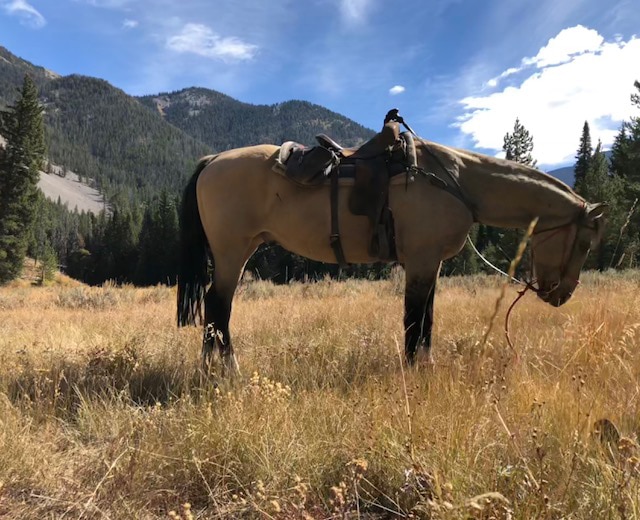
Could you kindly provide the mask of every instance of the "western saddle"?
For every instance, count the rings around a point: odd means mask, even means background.
[[[349,195],[348,206],[353,215],[365,216],[369,219],[371,236],[369,248],[369,255],[384,261],[396,260],[395,231],[392,212],[389,206],[389,184],[392,177],[417,169],[417,162],[413,138],[415,134],[398,113],[397,108],[387,112],[382,130],[368,141],[356,148],[344,148],[331,138],[323,134],[316,136],[319,145],[308,147],[289,141],[281,146],[275,169],[295,183],[306,186],[319,186],[330,178],[331,229],[330,242],[337,260],[342,268],[347,265],[339,234],[338,209],[338,181],[341,177],[354,179],[354,185]],[[400,133],[400,124],[404,125],[408,131]]]

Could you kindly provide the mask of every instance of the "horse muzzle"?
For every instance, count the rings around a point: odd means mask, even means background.
[[[541,284],[537,292],[538,297],[547,303],[555,307],[559,307],[568,301],[571,297],[576,286],[571,286],[571,284],[557,282],[553,282],[549,284]]]

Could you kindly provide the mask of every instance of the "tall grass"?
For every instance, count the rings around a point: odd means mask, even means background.
[[[498,326],[480,348],[502,281],[494,277],[444,278],[437,293],[433,352],[436,363],[403,370],[398,354],[402,349],[402,275],[396,272],[390,281],[273,285],[263,281],[242,285],[235,302],[232,329],[243,376],[233,380],[200,374],[200,329],[175,327],[174,290],[166,288],[64,287],[0,289],[0,518],[426,518],[430,519],[639,518],[640,346],[639,273],[587,275],[571,302],[556,310],[528,294],[514,310],[510,329],[518,360],[508,346]],[[516,295],[516,288],[509,288],[505,302]]]

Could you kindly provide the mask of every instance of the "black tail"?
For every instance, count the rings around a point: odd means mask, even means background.
[[[178,326],[195,325],[197,318],[202,319],[201,308],[208,282],[208,260],[209,256],[206,236],[203,228],[198,209],[196,194],[196,186],[199,175],[214,157],[208,156],[200,160],[184,191],[180,211],[180,235],[177,304],[177,314]]]

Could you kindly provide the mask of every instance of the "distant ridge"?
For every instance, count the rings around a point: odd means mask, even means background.
[[[139,97],[140,102],[152,109],[168,122],[217,151],[263,143],[280,144],[285,141],[292,140],[306,144],[314,144],[317,133],[326,133],[350,146],[356,146],[375,134],[375,132],[343,116],[318,105],[303,101],[296,100],[270,105],[255,105],[241,102],[219,92],[204,88],[192,87],[175,92]]]
[[[326,133],[349,146],[356,146],[376,133],[343,116],[318,105],[303,101],[289,101],[272,105],[254,105],[241,102],[221,93],[209,89],[193,87],[176,92],[139,97],[131,96],[101,79],[79,75],[61,76],[13,55],[5,47],[0,47],[0,107],[13,104],[25,74],[29,74],[38,86],[45,109],[46,136],[49,160],[67,170],[75,172],[83,179],[90,179],[111,204],[128,204],[150,199],[165,191],[175,197],[180,193],[199,158],[210,153],[252,144],[265,143],[280,144],[288,139],[311,145],[317,133]],[[68,201],[71,209],[74,201]]]
[[[565,183],[571,187],[573,187],[575,182],[575,165],[571,166],[567,166],[555,169],[547,172]],[[604,153],[608,161],[610,161],[612,153],[610,149],[604,152]]]

